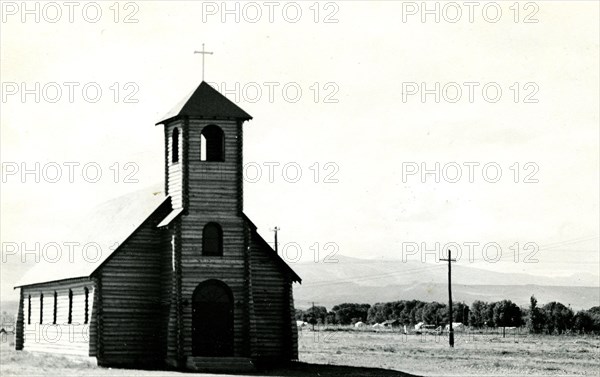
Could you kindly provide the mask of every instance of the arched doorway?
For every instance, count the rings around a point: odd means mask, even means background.
[[[218,280],[209,280],[199,284],[193,293],[192,302],[192,352],[193,356],[233,356],[233,297],[230,288],[224,283]]]

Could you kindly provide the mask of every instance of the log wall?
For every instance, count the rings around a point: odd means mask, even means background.
[[[170,239],[167,230],[155,227],[171,210],[171,204],[167,200],[121,246],[95,273],[100,282],[102,295],[101,319],[102,331],[98,339],[99,347],[102,351],[98,359],[100,365],[149,365],[160,364],[165,355],[166,331],[163,327],[168,315],[168,306],[163,297],[163,283],[162,277],[166,256],[169,250]]]
[[[167,195],[171,196],[173,208],[183,208],[182,198],[183,194],[182,189],[183,172],[182,169],[183,161],[182,154],[185,129],[182,122],[177,122],[165,127],[165,139],[166,147],[165,152],[166,170],[167,168],[166,181]],[[178,162],[172,162],[173,144],[173,130],[178,127],[179,133],[179,157]]]
[[[176,224],[171,227],[173,241],[172,254],[173,258],[162,274],[168,279],[173,298],[168,326],[168,362],[173,365],[192,355],[192,295],[198,284],[210,279],[216,279],[226,283],[233,293],[234,303],[234,356],[245,356],[273,360],[287,360],[297,357],[297,334],[295,328],[293,302],[290,279],[270,253],[275,253],[254,230],[253,226],[247,226],[243,214],[243,183],[242,124],[237,121],[187,119],[183,118],[166,125],[166,135],[171,135],[174,127],[180,127],[181,157],[180,171],[170,166],[168,174],[168,182],[181,182],[181,203],[186,209]],[[203,128],[211,124],[219,126],[224,133],[224,162],[201,161],[201,135]],[[221,226],[223,233],[223,256],[202,256],[202,230],[208,222],[216,222]],[[167,158],[171,156],[170,146],[167,142]],[[177,195],[173,190],[169,195]],[[169,186],[172,191],[175,186]]]
[[[170,227],[170,235],[171,239],[170,252],[167,259],[163,265],[163,293],[168,301],[169,312],[167,322],[166,357],[166,363],[173,367],[179,366],[182,361],[182,341],[181,330],[182,326],[181,311],[182,304],[181,291],[181,240],[180,221],[178,218]]]
[[[188,120],[184,126],[183,160],[187,162],[187,169],[183,176],[184,192],[183,202],[188,204],[186,210],[181,219],[180,237],[181,241],[181,291],[182,303],[181,312],[182,340],[182,351],[184,356],[192,356],[192,295],[198,284],[209,279],[221,280],[232,290],[234,302],[234,356],[247,356],[249,347],[245,343],[248,326],[245,321],[248,315],[245,303],[247,280],[245,276],[245,256],[244,221],[241,216],[241,189],[242,160],[240,144],[241,136],[241,125],[236,121],[214,121]],[[212,124],[219,126],[224,134],[224,161],[201,161],[201,133],[203,128]],[[221,226],[223,233],[223,256],[202,256],[202,232],[205,225],[210,222],[216,222]]]
[[[274,253],[270,246],[253,230],[251,241],[252,282],[257,341],[256,350],[258,359],[277,361],[289,360],[291,355],[291,339],[292,335],[289,311],[290,311],[290,290],[291,283],[281,270],[270,253]]]
[[[16,348],[82,355],[97,356],[100,365],[152,365],[166,362],[175,366],[184,365],[185,358],[192,356],[192,294],[199,284],[212,278],[225,283],[232,290],[234,314],[234,356],[281,361],[297,358],[297,334],[295,326],[291,279],[272,250],[243,216],[243,187],[242,122],[234,120],[191,120],[184,117],[165,125],[165,188],[171,199],[159,207],[90,278],[64,281],[22,288],[18,322]],[[201,161],[201,133],[203,128],[213,124],[219,126],[224,133],[224,162]],[[219,256],[203,256],[202,251],[202,230],[209,221],[221,225],[223,238],[223,254]],[[167,227],[157,229],[157,225],[171,210],[184,207],[184,212]],[[179,129],[179,162],[172,163],[172,134],[175,127]],[[56,337],[63,323],[68,326],[68,336]],[[69,319],[69,290],[73,292],[72,315]],[[89,291],[86,305],[85,288]]]
[[[289,333],[287,339],[288,342],[286,346],[289,352],[286,356],[286,360],[298,360],[298,333],[296,319],[295,314],[295,310],[293,294],[293,282],[289,280],[286,284],[286,288],[287,292],[286,298],[288,303],[288,311],[286,319],[287,319],[290,326],[288,327]]]

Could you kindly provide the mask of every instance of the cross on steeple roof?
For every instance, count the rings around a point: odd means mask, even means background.
[[[203,42],[202,46],[202,50],[200,51],[194,51],[194,54],[202,54],[202,81],[204,81],[205,63],[205,55],[211,55],[214,53],[212,52],[205,51],[205,45]]]

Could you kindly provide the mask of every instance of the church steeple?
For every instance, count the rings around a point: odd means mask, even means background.
[[[204,81],[196,89],[168,112],[157,124],[165,125],[165,149],[166,193],[171,196],[173,207],[188,210],[192,208],[207,210],[206,202],[214,203],[214,211],[234,210],[237,214],[242,212],[242,123],[253,118],[251,116]],[[221,202],[222,194],[216,190],[229,193],[234,199]],[[190,197],[197,202],[191,203]]]

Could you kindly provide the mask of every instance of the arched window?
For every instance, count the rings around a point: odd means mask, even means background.
[[[203,235],[202,254],[208,256],[219,256],[223,255],[223,251],[222,244],[223,244],[222,229],[217,223],[211,222],[206,225],[203,230]]]
[[[224,151],[224,134],[220,127],[213,125],[208,125],[202,130],[201,135],[201,161],[224,161],[225,152]]]
[[[172,142],[171,150],[172,154],[171,159],[172,157],[172,163],[178,163],[179,161],[179,130],[176,126],[173,130],[171,142]]]

